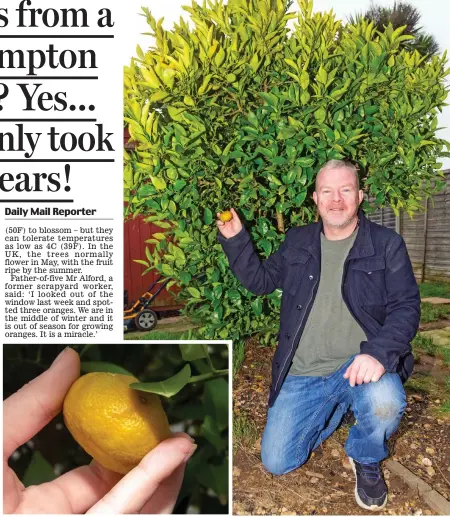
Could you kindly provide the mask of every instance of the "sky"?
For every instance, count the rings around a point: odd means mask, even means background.
[[[136,55],[136,45],[139,44],[143,50],[151,46],[151,37],[140,34],[149,31],[145,18],[139,15],[142,6],[148,7],[153,16],[157,19],[164,17],[163,27],[171,30],[174,22],[178,22],[181,15],[184,19],[189,19],[189,14],[180,7],[184,5],[191,5],[191,0],[160,0],[156,1],[134,0],[126,0],[127,8],[121,23],[127,29],[127,37],[122,48],[122,60],[124,64],[128,64],[132,56]],[[432,34],[438,42],[441,52],[447,49],[450,51],[450,0],[409,0],[409,3],[419,9],[422,15],[421,21],[424,31]],[[333,10],[337,18],[347,19],[348,15],[362,12],[369,8],[372,0],[314,0],[314,11],[326,11]],[[450,106],[446,106],[439,119],[439,126],[446,128],[439,132],[440,137],[450,141]],[[378,0],[376,4],[384,6],[393,6],[394,0]],[[450,168],[450,158],[442,159],[445,168]],[[290,11],[298,11],[298,5],[295,0]],[[450,75],[446,83],[450,86]],[[450,103],[450,94],[446,102]],[[450,67],[450,52],[448,66]]]

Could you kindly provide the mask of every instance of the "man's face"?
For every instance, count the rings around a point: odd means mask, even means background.
[[[344,228],[353,222],[356,216],[359,206],[363,199],[363,194],[362,189],[358,191],[356,178],[353,172],[345,168],[339,168],[322,171],[317,179],[316,191],[313,194],[313,198],[318,208],[319,213],[325,225],[337,228]]]

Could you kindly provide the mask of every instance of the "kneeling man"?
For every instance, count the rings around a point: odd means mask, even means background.
[[[387,504],[387,488],[380,469],[380,462],[388,456],[387,440],[398,427],[406,405],[405,393],[402,384],[412,372],[413,362],[410,343],[417,331],[420,318],[420,299],[417,284],[403,239],[395,232],[369,221],[359,209],[363,196],[356,167],[347,162],[332,160],[323,166],[317,175],[313,198],[321,217],[318,223],[291,229],[277,252],[261,263],[255,252],[248,234],[234,210],[232,220],[225,223],[218,221],[219,239],[228,258],[232,271],[245,287],[256,294],[267,294],[278,288],[283,290],[281,306],[279,343],[274,356],[267,422],[262,441],[262,460],[265,468],[273,474],[280,475],[296,469],[307,461],[312,451],[334,432],[348,408],[353,411],[357,423],[350,429],[345,448],[356,476],[355,494],[357,503],[365,509],[378,511]]]

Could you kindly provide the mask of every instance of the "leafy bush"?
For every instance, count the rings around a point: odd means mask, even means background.
[[[186,301],[185,312],[202,323],[201,334],[208,338],[240,339],[258,332],[266,342],[275,336],[281,292],[258,299],[241,287],[229,270],[227,261],[216,240],[215,212],[235,206],[252,234],[254,245],[262,258],[268,257],[284,239],[284,232],[292,226],[310,223],[316,218],[311,196],[317,171],[328,159],[350,158],[359,164],[362,184],[375,206],[391,205],[396,212],[401,208],[411,212],[420,208],[419,199],[441,188],[438,158],[448,143],[437,137],[437,114],[445,101],[445,56],[426,61],[418,52],[407,52],[401,44],[409,38],[390,26],[381,34],[367,21],[344,25],[330,13],[312,13],[312,1],[299,0],[300,13],[290,13],[288,0],[230,0],[226,6],[216,1],[184,8],[190,15],[192,25],[182,20],[169,32],[144,9],[157,45],[144,53],[140,48],[125,71],[125,122],[136,148],[125,153],[125,194],[127,214],[142,215],[162,229],[148,241],[144,273],[155,269],[182,287],[180,297]],[[287,21],[296,17],[295,30],[289,31]]]

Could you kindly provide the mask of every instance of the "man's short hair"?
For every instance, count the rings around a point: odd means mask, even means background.
[[[358,168],[352,163],[346,160],[342,160],[332,159],[325,163],[318,172],[316,176],[315,185],[315,189],[317,192],[317,179],[322,171],[334,169],[346,169],[354,173],[356,180],[357,190],[360,190],[360,183],[359,179]]]

